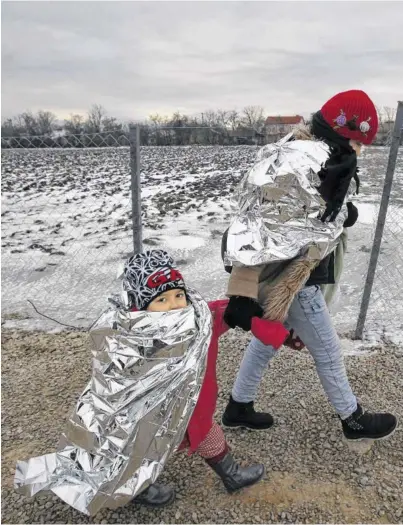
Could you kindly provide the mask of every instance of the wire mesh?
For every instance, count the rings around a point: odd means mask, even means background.
[[[88,310],[88,297],[98,293],[104,297],[103,305],[110,291],[116,288],[116,271],[119,264],[132,251],[131,186],[129,135],[123,132],[55,137],[15,137],[2,139],[2,234],[3,318],[32,318],[32,308],[27,300],[31,299],[41,312],[68,323],[81,326],[99,314],[99,305]],[[169,186],[170,170],[188,175],[218,171],[228,178],[239,168],[244,172],[253,161],[256,148],[238,150],[229,156],[223,136],[207,127],[187,129],[162,127],[147,142],[157,146],[159,137],[169,145],[142,148],[142,180],[144,195],[148,195],[148,184]],[[394,333],[402,330],[403,304],[400,297],[403,285],[403,159],[400,147],[375,279],[369,306],[366,327],[367,334]],[[168,211],[172,207],[173,220],[181,213],[180,196],[175,192],[160,194],[156,192],[154,207],[164,204],[159,212],[144,205],[142,212],[145,221],[158,231],[161,226],[161,210]],[[379,153],[369,171],[379,174],[373,188],[367,188],[373,195],[372,203],[380,202],[380,175],[386,171],[387,148],[375,148]],[[190,140],[189,146],[199,146],[194,139],[208,132],[213,144],[193,148],[175,148]],[[374,233],[378,209],[373,203],[372,229]],[[200,184],[209,184],[209,179],[202,178]],[[196,205],[190,202],[184,212]]]
[[[116,274],[116,262],[132,250],[129,153],[128,140],[125,135],[95,134],[88,136],[70,136],[57,147],[49,146],[48,137],[26,137],[2,140],[2,261],[3,307],[6,317],[31,317],[32,309],[27,301],[31,300],[40,311],[61,321],[68,319],[70,324],[81,326],[88,317],[86,295],[89,289],[103,286],[98,293],[103,294],[111,286]],[[10,144],[19,144],[11,149]]]
[[[401,145],[402,131],[400,129],[400,146],[397,152],[397,156],[390,193],[384,196],[381,204],[381,192],[378,193],[377,206],[373,213],[372,224],[373,250],[378,252],[378,257],[372,289],[369,299],[365,326],[366,338],[401,344],[403,343],[402,331],[403,327],[403,302],[402,297],[403,281],[403,153]],[[379,250],[376,237],[376,231],[381,205],[386,206],[386,217]],[[387,139],[387,148],[392,147],[393,135],[393,130],[391,130]],[[384,160],[384,165],[378,167],[386,174],[386,154]],[[362,304],[361,309],[366,305]]]
[[[131,176],[129,134],[97,133],[88,136],[84,134],[50,139],[49,137],[22,137],[2,139],[2,189],[3,319],[16,319],[19,327],[24,326],[24,316],[29,329],[33,326],[32,318],[38,319],[37,327],[54,328],[55,324],[43,322],[33,311],[30,299],[40,312],[74,326],[88,325],[100,312],[100,304],[104,309],[108,295],[119,286],[116,273],[123,260],[133,250]],[[234,151],[228,159],[228,150],[214,140],[211,145],[190,144],[184,147],[179,144],[189,137],[189,129],[166,128],[158,131],[164,139],[174,143],[167,146],[150,146],[141,148],[142,220],[148,231],[156,232],[184,213],[205,207],[205,191],[214,192],[214,201],[221,195],[225,198],[231,189],[215,189],[215,174],[221,173],[231,185],[238,180],[238,168],[251,161],[254,153]],[[189,201],[185,207],[184,183],[188,194],[195,193],[203,196],[203,200]],[[199,127],[194,130],[194,138],[199,132],[212,137],[221,136],[205,127]],[[238,160],[236,167],[232,159]]]

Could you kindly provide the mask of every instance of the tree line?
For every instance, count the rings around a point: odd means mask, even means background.
[[[98,147],[128,144],[129,129],[130,123],[119,122],[116,118],[109,116],[103,107],[97,104],[92,106],[86,115],[73,114],[61,124],[52,112],[42,110],[35,113],[25,112],[13,118],[3,119],[2,124],[2,147]],[[139,125],[141,145],[180,145],[203,144],[229,144],[238,143],[246,138],[251,140],[262,131],[265,122],[264,111],[260,106],[247,106],[240,112],[233,110],[206,111],[197,116],[190,116],[176,112],[168,117],[153,113],[145,122],[132,122]]]
[[[36,114],[25,112],[13,118],[3,119],[1,128],[2,148],[29,147],[95,147],[129,145],[129,123],[120,122],[114,117],[109,116],[102,106],[94,104],[85,115],[73,114],[61,123],[51,111],[40,110]],[[175,145],[179,146],[197,144],[203,145],[260,144],[264,143],[264,133],[265,117],[263,108],[259,106],[246,106],[242,111],[232,110],[206,111],[196,116],[190,116],[176,112],[168,117],[153,113],[145,122],[136,122],[140,127],[140,141],[143,146],[156,145]],[[379,125],[377,144],[387,144],[390,137],[396,112],[392,107],[378,107]]]

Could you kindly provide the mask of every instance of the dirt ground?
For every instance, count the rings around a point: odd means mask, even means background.
[[[368,450],[366,446],[352,448],[342,439],[341,426],[324,396],[309,354],[283,349],[264,378],[257,401],[258,407],[273,412],[276,424],[270,431],[257,433],[240,430],[226,431],[234,456],[242,462],[262,461],[268,471],[262,483],[231,497],[225,493],[214,473],[207,468],[199,457],[179,453],[163,474],[162,479],[176,488],[177,499],[172,506],[157,511],[131,506],[101,512],[92,519],[71,509],[52,494],[45,494],[29,500],[14,491],[13,483],[16,461],[53,451],[66,421],[90,375],[91,359],[88,336],[84,333],[61,333],[21,332],[5,330],[3,334],[2,353],[2,523],[313,523],[403,523],[403,434],[399,429],[390,440],[378,442]],[[364,356],[347,358],[346,363],[351,383],[366,408],[388,410],[402,417],[403,356],[399,349],[385,348]],[[247,340],[245,334],[234,332],[222,338],[218,373],[220,389],[217,411],[217,421],[222,413]]]

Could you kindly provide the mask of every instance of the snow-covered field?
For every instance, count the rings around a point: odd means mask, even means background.
[[[127,148],[63,150],[10,150],[2,152],[2,312],[5,327],[57,329],[56,324],[37,315],[27,300],[32,301],[41,312],[73,326],[88,326],[101,312],[110,293],[118,290],[117,271],[122,261],[131,249],[131,219],[129,153]],[[188,282],[209,298],[223,296],[227,279],[220,258],[221,235],[228,223],[231,213],[231,195],[236,185],[253,161],[257,148],[248,146],[230,147],[150,147],[141,149],[142,163],[141,177],[144,231],[144,247],[165,247],[175,256]],[[355,326],[361,293],[388,156],[388,148],[366,148],[361,163],[361,195],[356,199],[360,214],[359,223],[351,230],[349,248],[339,300],[334,309],[334,316],[339,332],[346,333]],[[378,335],[397,337],[403,326],[403,302],[396,287],[403,286],[403,260],[402,243],[403,217],[403,159],[400,151],[385,240],[380,261],[380,276],[375,285],[375,293],[382,292],[382,301],[376,302],[370,313],[368,328]]]

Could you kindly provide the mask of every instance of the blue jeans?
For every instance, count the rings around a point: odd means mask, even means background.
[[[348,417],[357,409],[357,401],[348,381],[338,336],[333,326],[325,300],[319,286],[308,286],[299,292],[291,305],[285,326],[289,329],[293,328],[296,335],[300,337],[313,357],[319,378],[330,402],[343,420]],[[233,399],[238,402],[249,402],[254,400],[263,374],[271,359],[278,353],[271,346],[267,346],[254,337],[246,349],[232,392]]]

